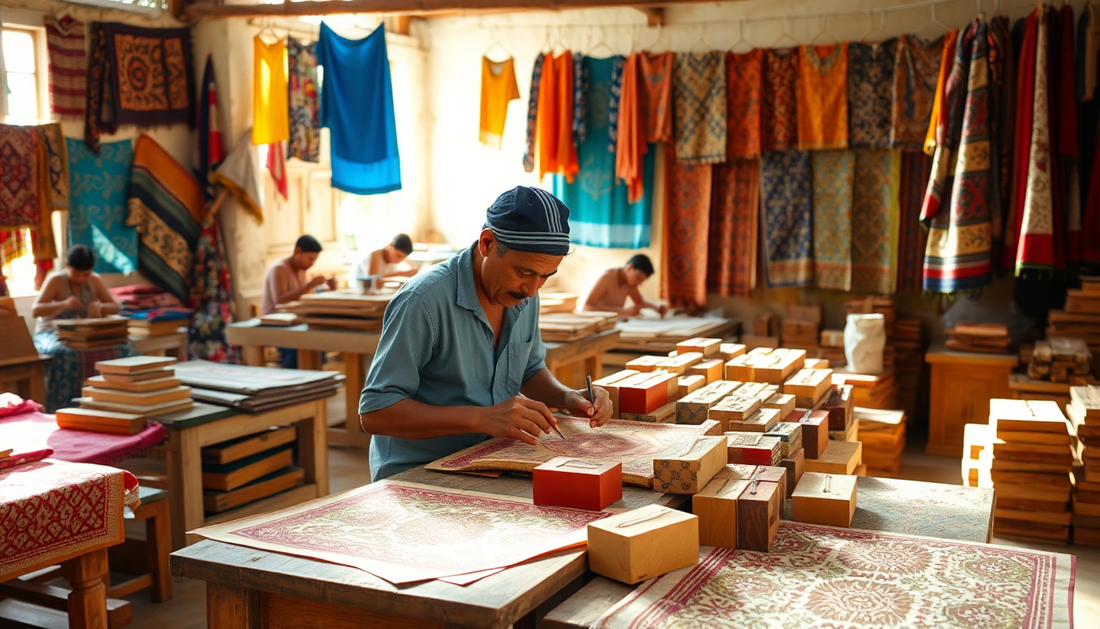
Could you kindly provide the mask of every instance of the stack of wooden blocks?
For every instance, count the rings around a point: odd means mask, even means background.
[[[952,328],[945,331],[947,337],[946,344],[947,349],[954,351],[999,354],[1010,353],[1011,339],[1008,334],[1007,326],[1001,324],[977,322],[959,322]]]
[[[849,385],[853,387],[853,401],[855,406],[866,408],[889,409],[898,408],[898,383],[895,370],[891,368],[878,375],[857,374],[844,371],[838,371],[834,372],[832,379],[834,385]]]
[[[187,320],[174,319],[162,320],[156,320],[136,319],[132,318],[128,320],[128,332],[129,336],[144,338],[148,338],[168,335],[177,333],[181,326],[187,326]]]
[[[757,315],[754,319],[753,328],[753,332],[751,335],[747,334],[742,337],[742,343],[749,349],[754,349],[760,347],[774,348],[779,346],[779,324],[778,317],[772,313],[766,312]]]
[[[76,399],[80,407],[59,409],[55,414],[60,427],[124,434],[135,434],[144,428],[146,419],[191,408],[193,404],[190,387],[182,386],[171,367],[177,360],[172,357],[140,356],[95,363],[100,375],[87,379],[82,390],[83,397]]]
[[[1074,437],[1066,417],[1055,402],[994,399],[990,402],[990,424],[991,480],[996,493],[994,534],[1010,537],[1064,542],[1069,540],[1072,514],[1069,507],[1071,484],[1071,469],[1074,459]]]
[[[233,509],[296,487],[303,483],[304,474],[302,469],[294,465],[294,453],[297,443],[296,426],[272,428],[260,433],[246,436],[202,448],[202,481],[204,510],[209,513],[218,513]]]
[[[128,340],[128,319],[118,316],[111,316],[102,318],[57,320],[53,322],[58,330],[58,338],[60,342],[73,349],[80,350],[91,350],[114,346],[124,343]]]
[[[601,312],[558,312],[540,315],[539,322],[540,332],[545,342],[570,342],[615,328],[618,317],[617,313]]]
[[[822,309],[820,305],[803,306],[799,305],[790,305],[788,309],[786,318],[782,321],[781,332],[781,342],[785,347],[812,350],[816,353],[822,322]]]
[[[925,359],[926,343],[924,337],[922,320],[915,318],[898,318],[895,323],[893,336],[887,340],[895,349],[895,369],[898,386],[897,407],[902,409],[910,416],[918,416],[918,404],[921,399],[920,393],[922,378],[925,368]]]
[[[900,470],[903,452],[906,444],[906,412],[901,410],[868,409],[856,407],[854,411],[855,420],[858,424],[858,439],[863,445],[863,462],[867,467],[870,476],[891,476],[897,474]]]
[[[1100,276],[1080,276],[1082,289],[1068,291],[1064,310],[1053,310],[1049,312],[1047,336],[1070,336],[1080,338],[1089,346],[1093,356],[1093,373],[1100,374]]]
[[[1071,403],[1068,408],[1068,415],[1075,429],[1078,442],[1078,459],[1073,470],[1072,521],[1074,543],[1092,546],[1100,546],[1100,386],[1071,387]]]
[[[366,332],[377,332],[381,330],[383,314],[394,294],[365,295],[345,290],[319,293],[308,293],[302,296],[299,301],[280,306],[278,309],[295,314],[297,323],[306,323],[311,329],[334,330],[350,330]]]
[[[1044,341],[1037,341],[1034,345],[1028,365],[1027,376],[1032,380],[1048,380],[1055,383],[1068,383],[1075,386],[1082,386],[1088,384],[1091,367],[1092,355],[1090,349],[1083,339],[1072,337],[1052,336]]]
[[[572,313],[577,310],[579,295],[570,293],[551,293],[540,291],[539,293],[540,315],[555,313]]]

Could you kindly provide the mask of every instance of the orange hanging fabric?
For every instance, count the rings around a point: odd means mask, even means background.
[[[934,153],[937,142],[937,132],[942,116],[942,102],[947,78],[953,66],[959,30],[953,29],[945,34],[944,39],[943,51],[929,125],[924,144],[924,152],[931,157]]]
[[[619,107],[619,127],[616,145],[616,176],[626,184],[628,189],[628,203],[634,203],[642,198],[644,191],[644,181],[643,158],[647,150],[644,134],[644,122],[639,105],[638,68],[640,53],[629,55],[624,64],[622,86]]]
[[[831,46],[803,46],[799,48],[798,133],[800,150],[845,149],[848,145],[848,118],[847,85],[848,47],[847,41]]]

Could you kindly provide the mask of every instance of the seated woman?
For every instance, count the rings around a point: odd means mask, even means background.
[[[47,400],[43,401],[48,413],[72,405],[72,399],[81,395],[81,388],[85,378],[96,375],[95,365],[96,361],[109,360],[134,355],[134,348],[127,342],[116,346],[87,351],[73,349],[60,342],[54,321],[60,319],[96,318],[119,313],[121,308],[98,275],[93,272],[95,257],[91,249],[84,245],[77,245],[68,251],[65,270],[49,275],[34,303],[32,313],[37,319],[34,342],[39,353],[51,356],[47,369]]]

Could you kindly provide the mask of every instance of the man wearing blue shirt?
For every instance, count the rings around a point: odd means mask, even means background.
[[[474,445],[489,437],[512,437],[534,444],[541,434],[550,434],[557,423],[549,408],[557,408],[588,419],[593,428],[605,424],[613,411],[606,391],[597,387],[595,404],[590,403],[585,392],[566,388],[545,368],[545,351],[538,328],[538,291],[569,252],[568,208],[549,192],[523,185],[501,195],[489,209],[478,241],[458,255],[417,276],[400,290],[385,311],[381,339],[360,398],[359,413],[364,430],[373,435],[370,451],[372,480],[379,480]]]

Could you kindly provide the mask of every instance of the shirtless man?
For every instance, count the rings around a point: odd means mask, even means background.
[[[653,265],[646,255],[634,255],[623,267],[609,269],[600,276],[584,300],[580,310],[614,312],[624,317],[637,317],[643,308],[650,308],[657,311],[663,317],[667,311],[667,305],[648,302],[641,296],[638,287],[654,273]],[[625,305],[627,296],[631,301],[629,308]]]

